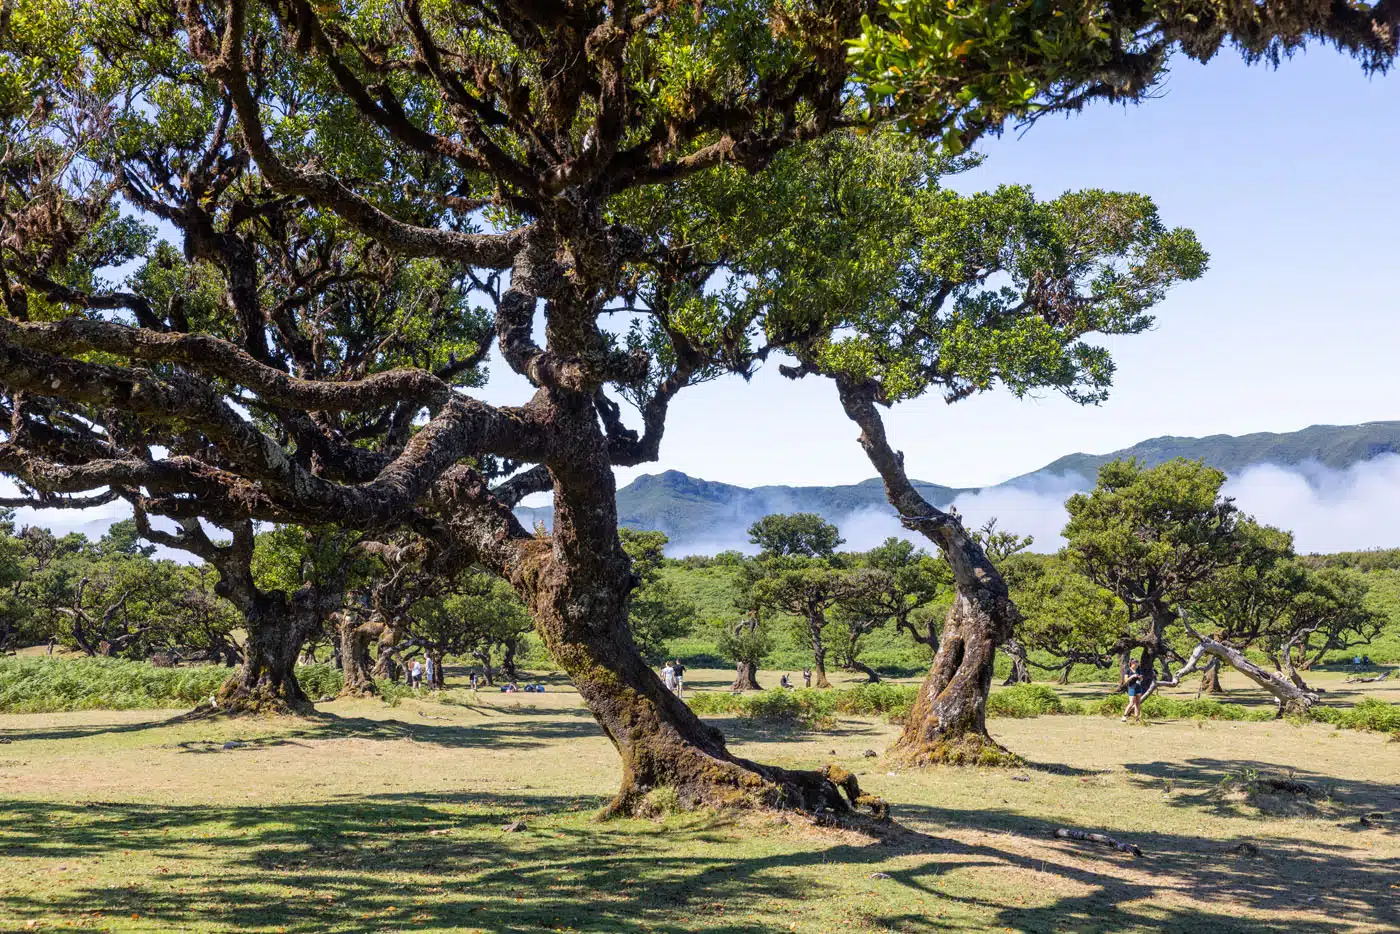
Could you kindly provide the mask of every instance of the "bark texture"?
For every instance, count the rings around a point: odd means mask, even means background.
[[[651,793],[667,788],[681,807],[761,807],[843,811],[874,801],[839,785],[820,772],[795,771],[749,762],[730,753],[719,730],[703,722],[663,684],[638,651],[628,625],[629,598],[636,581],[617,532],[615,481],[592,396],[556,388],[539,393],[549,403],[559,436],[574,439],[570,457],[548,464],[554,485],[554,525],[550,538],[515,538],[515,553],[502,568],[530,606],[537,629],[552,656],[570,678],[622,760],[621,787],[606,811],[615,815],[649,813]],[[562,310],[551,312],[551,328],[564,326],[568,315]]]
[[[763,690],[757,681],[758,665],[743,661],[739,661],[736,667],[736,676],[731,688],[731,692],[739,692],[751,690]]]
[[[1017,640],[1013,638],[1008,640],[1000,649],[1011,659],[1011,669],[1007,678],[1002,684],[1011,685],[1031,682],[1028,654],[1024,646]]]
[[[244,662],[216,693],[216,705],[222,711],[232,713],[310,714],[314,707],[296,679],[295,666],[304,642],[319,621],[319,616],[296,612],[285,599],[272,598],[259,601],[260,605],[252,614],[245,610],[247,633]]]
[[[940,548],[953,573],[956,595],[944,625],[932,666],[917,696],[899,739],[887,754],[892,760],[918,766],[942,763],[1000,765],[1019,761],[991,738],[986,728],[986,705],[992,683],[996,650],[1011,638],[1020,616],[1011,600],[1006,583],[974,536],[970,535],[956,515],[936,509],[919,494],[906,475],[902,455],[889,445],[877,406],[877,387],[838,376],[835,380],[845,412],[861,428],[860,443],[883,480],[889,502],[896,508],[905,526],[921,533]]]
[[[353,612],[346,610],[337,614],[337,634],[339,639],[342,664],[343,683],[340,693],[341,697],[359,697],[372,696],[378,693],[374,678],[374,663],[371,657],[370,644],[380,639],[386,628],[381,621],[374,619],[362,620]]]

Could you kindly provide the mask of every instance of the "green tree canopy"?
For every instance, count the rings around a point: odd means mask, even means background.
[[[770,514],[752,524],[748,531],[750,542],[758,546],[763,557],[801,557],[831,559],[843,541],[836,526],[811,513],[794,513],[790,514]]]
[[[1172,652],[1166,638],[1181,608],[1213,577],[1244,558],[1249,547],[1260,547],[1241,527],[1242,517],[1231,499],[1220,494],[1226,474],[1201,462],[1177,459],[1149,469],[1136,459],[1112,461],[1100,467],[1097,485],[1090,493],[1071,496],[1065,504],[1070,518],[1063,531],[1068,559],[1092,582],[1113,594],[1128,607],[1132,620],[1144,622],[1144,628],[1118,650],[1141,645],[1145,667],[1151,672],[1151,662]]]

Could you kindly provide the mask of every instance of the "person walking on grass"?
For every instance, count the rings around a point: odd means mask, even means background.
[[[416,689],[421,687],[422,683],[423,669],[420,661],[415,659],[411,667],[410,683],[412,687]]]
[[[674,692],[679,697],[683,697],[685,666],[677,660],[673,660],[671,664],[673,672],[674,684]]]
[[[672,662],[668,660],[665,663],[661,671],[661,679],[665,687],[670,691],[674,693],[676,689],[676,678]]]
[[[1129,673],[1125,683],[1126,690],[1130,701],[1122,717],[1122,722],[1127,722],[1130,716],[1134,716],[1140,723],[1142,718],[1141,705],[1145,695],[1146,686],[1146,680],[1141,670],[1140,662],[1134,659],[1130,663]]]

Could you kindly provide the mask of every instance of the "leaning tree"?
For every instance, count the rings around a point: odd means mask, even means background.
[[[154,516],[412,530],[508,579],[527,602],[547,647],[572,678],[624,761],[616,810],[630,810],[653,788],[672,786],[683,803],[846,807],[826,777],[747,763],[664,689],[640,658],[626,630],[630,567],[618,537],[612,468],[655,459],[670,402],[685,386],[725,371],[746,370],[777,344],[809,335],[800,329],[760,333],[724,315],[703,315],[704,293],[680,306],[632,301],[659,275],[703,283],[682,241],[648,238],[613,209],[621,194],[730,167],[759,171],[781,152],[856,122],[915,110],[926,132],[975,135],[1019,114],[1077,107],[1093,98],[1142,96],[1176,45],[1203,59],[1230,37],[1252,52],[1291,48],[1310,36],[1334,40],[1378,66],[1395,54],[1393,5],[1267,4],[1288,16],[1219,16],[1220,4],[1107,3],[1064,18],[1049,4],[965,5],[1011,23],[954,45],[919,43],[918,95],[857,76],[846,42],[863,31],[900,29],[898,17],[873,2],[648,4],[469,2],[448,4],[222,0],[22,0],[4,6],[0,111],[6,141],[0,205],[0,384],[5,390],[0,467],[39,501],[123,492]],[[463,390],[459,369],[403,355],[370,353],[358,366],[321,365],[318,353],[338,360],[346,339],[328,336],[342,303],[303,302],[296,291],[323,279],[294,277],[273,306],[240,256],[281,240],[282,226],[303,219],[323,235],[353,235],[494,291],[491,320],[503,361],[533,387],[520,406],[491,405]],[[959,600],[1010,604],[959,526],[918,499],[871,412],[903,391],[882,372],[849,373],[821,354],[812,362],[833,372],[902,513],[942,545],[964,580],[990,580]],[[188,286],[151,296],[158,283],[110,284],[101,269],[156,259],[133,209],[176,229],[181,248],[164,262],[197,264],[206,302]],[[460,322],[461,308],[430,309],[406,323],[393,314],[365,326],[366,347],[418,345],[422,325]],[[986,609],[960,611],[940,679],[963,667],[947,661],[996,645]],[[550,490],[555,524],[549,535],[531,534],[511,514],[519,495]],[[915,747],[928,713],[982,730],[976,701],[956,716],[936,689],[909,724]],[[642,322],[632,343],[604,325],[618,306],[635,308]],[[1038,314],[1071,315],[1052,281],[1030,306]],[[616,396],[640,403],[639,428],[628,427]],[[295,254],[295,269],[316,268],[316,250]],[[493,470],[519,465],[519,475],[492,486]],[[964,321],[973,345],[985,317]],[[866,115],[851,105],[867,89]]]
[[[1258,549],[1240,527],[1244,519],[1231,498],[1220,495],[1226,474],[1201,462],[1176,459],[1150,468],[1134,458],[1109,462],[1100,467],[1096,486],[1090,493],[1073,495],[1065,502],[1069,519],[1062,533],[1067,541],[1065,552],[1078,571],[1122,601],[1129,609],[1129,627],[1113,648],[1125,661],[1133,650],[1139,650],[1142,669],[1155,679],[1155,665],[1176,654],[1167,640],[1168,633],[1176,624],[1181,610],[1210,580]]]
[[[798,361],[781,369],[788,376],[829,378],[904,525],[937,544],[951,572],[954,594],[933,664],[893,754],[913,763],[1007,761],[1003,751],[986,733],[985,708],[998,647],[1011,638],[1019,618],[1005,582],[981,542],[989,533],[965,528],[955,512],[938,509],[921,494],[885,431],[881,408],[935,392],[951,403],[1002,386],[1019,395],[1054,390],[1085,404],[1105,397],[1114,371],[1108,352],[1086,340],[1089,334],[1134,334],[1151,325],[1150,309],[1174,283],[1201,275],[1207,258],[1191,231],[1167,228],[1145,196],[1089,190],[1042,202],[1019,186],[964,197],[940,185],[940,178],[969,164],[891,129],[866,134],[837,133],[777,156],[764,174],[750,179],[735,169],[679,184],[672,193],[650,193],[634,214],[669,238],[694,244],[689,261],[722,265],[744,286],[717,295],[728,319],[751,320]],[[696,200],[709,206],[702,214],[689,208]]]
[[[1243,546],[1240,560],[1207,579],[1190,602],[1190,616],[1197,628],[1207,630],[1212,639],[1242,652],[1249,650],[1263,653],[1275,667],[1270,681],[1264,683],[1282,704],[1298,706],[1302,698],[1292,691],[1279,692],[1275,681],[1283,679],[1305,694],[1312,693],[1301,673],[1329,652],[1369,643],[1383,628],[1386,616],[1367,606],[1368,586],[1363,577],[1345,568],[1315,568],[1294,556],[1292,534],[1249,521],[1239,523],[1238,533]],[[1214,653],[1203,674],[1203,690],[1219,691],[1218,672],[1222,657]]]

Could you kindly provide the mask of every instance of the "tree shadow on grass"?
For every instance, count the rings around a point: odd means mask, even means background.
[[[1400,870],[1400,859],[1370,859],[1364,850],[1307,840],[1215,840],[1149,830],[1113,834],[1140,847],[1145,856],[1140,860],[1099,845],[1054,839],[1058,828],[1096,830],[1037,817],[1002,812],[901,805],[894,808],[896,817],[932,834],[939,828],[1005,834],[1006,848],[942,837],[941,845],[975,863],[999,862],[1040,876],[1052,892],[1069,883],[1085,890],[1039,907],[1003,906],[995,925],[1019,931],[1116,931],[1128,915],[1153,930],[1194,931],[1342,931],[1362,923],[1388,930],[1400,928],[1400,908],[1386,890]],[[1237,916],[1240,908],[1269,915],[1269,920]],[[1179,904],[1187,900],[1208,905],[1219,914]],[[1326,914],[1327,920],[1297,916],[1297,912]]]
[[[1225,793],[1232,785],[1272,779],[1301,782],[1307,790],[1297,794],[1301,799],[1328,803],[1329,807],[1353,819],[1378,810],[1393,823],[1400,818],[1400,784],[1344,778],[1258,760],[1198,757],[1180,761],[1123,764],[1133,781],[1146,790],[1167,793],[1166,801],[1174,807],[1196,808],[1233,816],[1252,816],[1269,819],[1271,814],[1240,811]]]
[[[125,854],[130,869],[120,878],[51,887],[42,905],[13,889],[0,890],[0,919],[68,918],[79,912],[138,914],[154,929],[242,932],[282,928],[289,932],[476,929],[510,934],[554,928],[614,932],[701,930],[722,934],[773,930],[811,901],[869,895],[860,920],[873,929],[934,932],[950,925],[914,905],[921,896],[956,908],[958,927],[1026,931],[1314,932],[1338,934],[1360,923],[1387,929],[1400,924],[1386,887],[1395,878],[1395,861],[1366,860],[1358,851],[1300,841],[1284,851],[1239,857],[1222,842],[1148,831],[1133,836],[1148,856],[1140,861],[1095,847],[1052,840],[1056,824],[1042,819],[959,809],[901,806],[897,812],[924,831],[895,834],[885,844],[865,844],[841,835],[797,837],[715,817],[687,816],[660,825],[637,821],[597,822],[588,818],[603,799],[530,794],[353,795],[320,803],[251,807],[29,802],[1,804],[0,845],[8,855],[74,861]],[[525,831],[505,834],[502,822],[524,817]],[[1018,888],[1005,885],[1006,872],[1015,872]],[[1239,917],[1240,908],[1266,916]],[[759,908],[759,918],[735,916]]]
[[[601,732],[589,711],[571,708],[514,710],[491,708],[492,713],[508,713],[495,721],[472,721],[447,724],[423,723],[404,711],[402,720],[344,716],[322,711],[306,717],[284,718],[243,717],[191,722],[188,718],[156,719],[129,724],[104,724],[33,728],[0,729],[0,737],[17,742],[68,740],[123,733],[132,733],[197,722],[218,724],[220,739],[188,739],[174,744],[186,752],[201,754],[226,754],[246,750],[333,739],[406,740],[449,748],[475,748],[518,749],[545,746],[555,741],[600,736]],[[236,742],[238,746],[225,750],[225,742]],[[521,723],[526,718],[535,718],[533,722]]]
[[[729,742],[794,743],[820,743],[828,739],[839,739],[857,737],[870,737],[873,741],[881,739],[882,731],[869,723],[853,719],[840,719],[834,727],[817,730],[805,727],[800,724],[736,716],[704,716],[705,722],[721,730]]]

